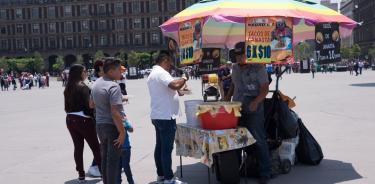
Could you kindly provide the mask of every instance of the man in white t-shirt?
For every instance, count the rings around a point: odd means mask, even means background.
[[[176,184],[181,182],[173,179],[172,162],[171,154],[172,154],[176,128],[176,119],[179,112],[179,95],[177,91],[181,89],[185,85],[187,78],[183,76],[182,78],[174,79],[169,72],[172,64],[172,59],[168,51],[161,51],[156,61],[157,62],[152,71],[148,77],[147,82],[148,87],[151,98],[151,119],[156,131],[156,143],[154,155],[156,167],[157,167],[158,183],[171,184]]]

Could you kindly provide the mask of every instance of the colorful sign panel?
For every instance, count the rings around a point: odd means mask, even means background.
[[[316,54],[317,62],[320,64],[325,64],[339,62],[341,61],[340,46],[340,40],[339,24],[337,23],[320,23],[315,26],[315,34],[316,50]]]
[[[293,63],[293,45],[292,47],[293,39],[293,25],[292,18],[280,17],[257,17],[253,18],[246,18],[246,63],[264,63],[262,64],[271,63]]]
[[[197,63],[199,63],[202,57],[202,37],[203,19],[195,19],[193,20],[184,22],[179,24],[179,36],[180,58],[180,64],[183,65],[187,65]]]

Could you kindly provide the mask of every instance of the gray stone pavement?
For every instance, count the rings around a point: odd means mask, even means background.
[[[297,106],[295,110],[302,118],[306,125],[322,146],[326,159],[318,166],[295,166],[289,175],[281,175],[270,182],[277,184],[322,184],[345,183],[370,184],[375,182],[375,92],[375,71],[364,71],[364,75],[356,77],[347,73],[317,74],[315,79],[312,79],[310,74],[297,74],[285,75],[280,83],[280,89],[286,94],[292,97],[296,96]],[[62,88],[60,83],[52,82],[51,88],[45,89],[34,89],[30,91],[18,91],[0,92],[0,184],[73,184],[77,176],[75,169],[73,157],[73,144],[65,124],[65,113],[64,115]],[[153,158],[154,139],[154,131],[149,118],[149,97],[145,79],[128,81],[128,90],[132,97],[129,104],[125,106],[126,112],[135,128],[135,132],[131,134],[132,154],[131,164],[136,182],[140,184],[146,184],[155,181],[155,170]],[[207,184],[207,168],[199,163],[199,159],[183,158],[184,180],[191,184]],[[191,80],[189,84],[194,93],[181,99],[181,103],[184,99],[201,99],[200,81]],[[92,159],[91,151],[86,144],[85,153],[85,165],[87,169]],[[173,169],[178,172],[179,157],[174,156]],[[101,183],[99,179],[89,178],[89,183]],[[185,118],[183,114],[178,122],[183,122]],[[247,183],[255,183],[255,180],[251,179]],[[215,181],[214,176],[211,181]]]

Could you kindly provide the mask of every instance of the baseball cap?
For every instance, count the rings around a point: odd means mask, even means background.
[[[238,42],[235,46],[234,51],[236,55],[243,54],[245,54],[245,42]]]

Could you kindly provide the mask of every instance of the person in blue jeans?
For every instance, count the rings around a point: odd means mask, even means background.
[[[119,164],[119,168],[117,184],[121,184],[122,180],[121,176],[122,170],[123,169],[127,178],[128,183],[130,184],[134,184],[134,181],[132,176],[132,172],[130,167],[131,149],[128,132],[132,133],[134,130],[129,121],[127,119],[122,123],[124,124],[125,132],[126,132],[125,137],[124,143],[122,147],[121,154],[121,159]]]
[[[177,184],[184,183],[176,179],[173,179],[174,175],[172,169],[172,153],[176,129],[176,119],[179,113],[179,94],[177,91],[182,89],[188,79],[184,76],[177,79],[173,78],[169,72],[172,64],[172,59],[170,53],[167,51],[160,51],[159,55],[156,60],[156,64],[148,77],[147,82],[148,87],[151,98],[151,115],[150,115],[152,122],[155,127],[156,137],[156,142],[154,154],[155,163],[157,171],[157,182],[165,184]]]

